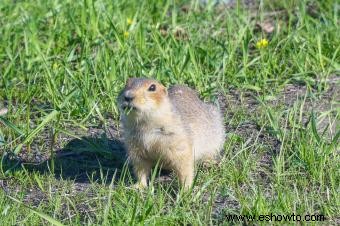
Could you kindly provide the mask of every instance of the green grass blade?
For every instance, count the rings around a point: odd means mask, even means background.
[[[7,196],[7,197],[23,206],[28,209],[42,218],[46,220],[50,223],[57,226],[61,226],[65,225],[63,224],[62,223],[58,221],[46,214],[35,210],[27,205],[26,205],[22,202],[18,200],[17,199],[10,196]]]
[[[21,136],[24,135],[24,132],[16,126],[13,123],[1,116],[0,117],[0,122],[6,126],[12,129],[16,133]]]
[[[318,143],[320,143],[321,139],[318,133],[316,123],[316,119],[315,114],[312,110],[311,119],[311,124],[312,132]]]

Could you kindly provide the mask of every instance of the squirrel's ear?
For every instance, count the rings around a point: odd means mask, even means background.
[[[167,88],[165,86],[163,90],[165,94],[166,96],[168,93]]]
[[[126,83],[127,86],[130,86],[132,84],[133,80],[133,78],[128,78],[127,82]]]

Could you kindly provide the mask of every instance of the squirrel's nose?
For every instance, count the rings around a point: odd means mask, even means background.
[[[130,92],[126,92],[124,95],[124,100],[127,102],[131,102],[134,98],[133,94],[132,96]]]

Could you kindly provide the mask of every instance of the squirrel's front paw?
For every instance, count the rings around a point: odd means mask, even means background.
[[[131,186],[131,188],[141,190],[145,190],[143,189],[147,188],[147,185],[143,183],[139,182],[136,183]]]

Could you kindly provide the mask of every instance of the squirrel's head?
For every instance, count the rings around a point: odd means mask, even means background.
[[[120,109],[124,112],[131,112],[129,111],[148,113],[159,109],[161,104],[163,103],[167,96],[167,89],[162,84],[157,81],[152,79],[142,78],[130,78],[127,82],[125,87],[120,94],[118,98],[119,105]]]

